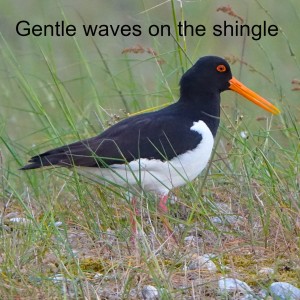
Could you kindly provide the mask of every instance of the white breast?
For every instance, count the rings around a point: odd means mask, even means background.
[[[160,194],[164,194],[168,193],[170,189],[183,185],[188,181],[190,181],[197,177],[205,167],[208,162],[212,151],[214,140],[212,133],[204,122],[200,120],[200,121],[194,123],[190,129],[197,132],[202,135],[202,140],[197,146],[197,147],[175,157],[169,161],[162,162],[162,161],[154,159],[149,160],[144,158],[137,160],[135,160],[126,165],[115,164],[108,168],[77,167],[77,171],[87,177],[102,184],[106,182],[128,187],[141,187],[146,191],[154,192]]]

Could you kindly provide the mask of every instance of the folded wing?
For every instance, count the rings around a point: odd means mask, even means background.
[[[66,167],[71,166],[102,167],[107,167],[113,164],[123,164],[141,158],[165,160],[170,160],[175,156],[186,152],[195,148],[201,142],[202,136],[198,133],[189,129],[193,124],[172,115],[160,117],[160,114],[150,113],[132,117],[124,120],[114,125],[99,135],[94,137],[57,148],[32,157],[27,165],[22,168],[23,170],[32,169],[48,166],[62,166]]]

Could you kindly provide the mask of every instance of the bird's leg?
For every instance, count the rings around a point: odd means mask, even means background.
[[[168,213],[167,201],[168,199],[168,194],[160,196],[159,202],[158,206],[160,211],[164,214]]]
[[[168,198],[168,194],[165,194],[160,196],[158,205],[158,209],[161,213],[161,215],[160,217],[165,228],[167,232],[169,237],[171,237],[177,242],[175,237],[174,234],[173,230],[172,230],[170,225],[168,221],[165,217],[165,216],[168,212],[167,202]]]
[[[130,239],[132,244],[135,245],[136,245],[136,237],[138,232],[137,229],[137,224],[136,217],[139,212],[136,206],[137,202],[137,198],[133,196],[132,201],[132,210],[130,211],[130,215],[131,233],[131,237]]]

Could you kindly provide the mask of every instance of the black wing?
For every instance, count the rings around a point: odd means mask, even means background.
[[[99,135],[95,137],[80,141],[54,149],[33,157],[29,160],[29,164],[24,166],[22,170],[39,168],[45,166],[76,166],[99,167],[108,167],[109,165],[126,163],[139,158],[158,159],[163,161],[172,159],[175,156],[195,148],[202,141],[202,136],[198,133],[190,129],[193,124],[192,120],[188,120],[181,116],[177,115],[155,112],[128,118],[114,125]]]

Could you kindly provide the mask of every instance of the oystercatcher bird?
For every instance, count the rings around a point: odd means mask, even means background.
[[[57,148],[32,157],[22,170],[27,170],[50,166],[71,168],[76,167],[77,172],[101,183],[109,182],[130,188],[139,187],[146,191],[153,192],[159,195],[159,208],[162,213],[167,213],[168,209],[166,205],[169,191],[173,188],[183,185],[188,181],[195,179],[207,165],[213,148],[214,140],[220,121],[220,93],[227,90],[233,90],[264,109],[274,114],[281,112],[272,104],[245,86],[232,76],[230,66],[224,59],[214,56],[207,56],[199,59],[182,77],[180,81],[180,98],[176,103],[157,111],[138,115],[127,118],[112,126],[97,136]],[[137,232],[135,217],[131,216],[131,223],[133,234]]]

